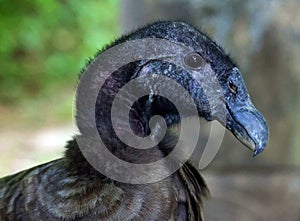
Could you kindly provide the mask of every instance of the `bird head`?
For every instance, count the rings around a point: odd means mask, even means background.
[[[116,41],[112,46],[126,41],[149,38],[165,39],[176,44],[182,45],[190,49],[190,52],[181,57],[181,67],[166,61],[157,60],[157,59],[140,62],[139,68],[133,73],[134,77],[155,73],[157,75],[163,75],[173,79],[185,88],[192,97],[197,108],[199,116],[206,119],[208,121],[217,120],[225,127],[232,132],[233,135],[257,155],[263,151],[267,144],[269,131],[266,121],[262,115],[255,107],[251,101],[240,71],[237,66],[221,47],[205,34],[192,26],[183,22],[158,22],[137,30],[135,32]],[[211,74],[216,80],[218,87],[216,88],[208,79],[207,73]],[[214,102],[222,105],[212,104],[211,100],[206,94],[215,95]],[[184,103],[185,97],[179,94],[174,91],[178,99]],[[166,102],[161,99],[160,102]]]

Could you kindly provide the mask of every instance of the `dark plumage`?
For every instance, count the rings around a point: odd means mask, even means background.
[[[0,220],[150,220],[202,220],[202,199],[208,196],[208,189],[198,170],[191,163],[187,162],[174,174],[158,182],[150,184],[128,184],[115,181],[108,178],[98,172],[86,161],[75,139],[67,143],[65,157],[4,178],[0,179]],[[202,60],[203,64],[211,67],[220,84],[224,94],[224,99],[220,99],[226,106],[226,121],[222,123],[241,141],[257,154],[263,150],[266,145],[268,137],[268,131],[266,123],[262,115],[253,107],[238,68],[219,46],[207,36],[193,27],[183,22],[157,22],[134,32],[117,40],[106,49],[130,40],[149,38],[162,38],[190,48],[198,54]],[[209,120],[218,119],[217,110],[211,110],[202,88],[186,70],[166,61],[152,60],[141,60],[126,65],[115,72],[106,81],[99,93],[95,109],[96,113],[96,124],[103,141],[114,155],[126,161],[135,163],[152,162],[168,154],[178,140],[169,132],[157,146],[148,150],[139,150],[127,146],[118,139],[112,128],[110,117],[110,109],[113,99],[120,88],[131,80],[143,74],[154,73],[171,77],[180,84],[190,93],[194,100],[200,117]],[[131,114],[131,126],[134,132],[140,136],[146,136],[150,134],[148,122],[151,117],[155,115],[163,116],[169,127],[180,121],[176,108],[162,97],[155,95],[141,98],[134,105]],[[78,128],[82,132],[89,127],[88,123]],[[183,103],[185,98],[178,94],[177,98]],[[83,115],[77,114],[77,120],[82,120]]]

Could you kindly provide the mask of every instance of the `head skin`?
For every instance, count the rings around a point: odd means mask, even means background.
[[[193,76],[185,69],[164,61],[157,60],[137,61],[129,64],[114,73],[112,78],[118,79],[119,85],[123,85],[134,78],[153,73],[167,76],[175,80],[179,83],[187,90],[193,98],[198,110],[199,116],[209,121],[214,120],[218,120],[240,141],[257,155],[263,151],[267,144],[269,133],[266,121],[262,115],[254,106],[251,101],[245,84],[239,69],[235,63],[224,51],[221,47],[204,33],[192,26],[183,22],[169,22],[164,21],[155,23],[140,29],[128,35],[122,37],[106,48],[107,49],[127,41],[148,38],[154,38],[165,39],[175,43],[184,45],[194,51],[200,60],[199,67],[194,70],[197,76],[202,76],[206,69],[211,70],[217,79],[222,89],[223,96],[218,101],[226,107],[226,121],[219,120],[217,106],[215,107],[210,106],[204,90],[197,81],[197,77]],[[145,106],[145,102],[147,102],[148,111],[144,110],[135,117],[140,118],[137,124],[133,125],[133,130],[142,137],[149,134],[148,120],[154,115],[158,114],[164,117],[168,125],[171,125],[178,122],[179,118],[178,114],[172,105],[166,103],[166,99],[157,96],[149,102],[149,97],[137,102],[136,108],[137,110]],[[100,116],[96,116],[99,123],[103,125],[100,121],[107,119],[107,115],[101,107],[97,112]],[[113,97],[117,92],[117,88],[112,94],[110,91],[109,97]],[[99,100],[99,104],[104,102],[110,99],[104,98]],[[187,64],[183,57],[183,62],[188,66],[194,64]],[[111,89],[111,82],[107,79],[108,84]],[[177,96],[184,102],[184,97]],[[211,88],[211,93],[214,93],[214,88]],[[104,91],[106,86],[104,84]]]

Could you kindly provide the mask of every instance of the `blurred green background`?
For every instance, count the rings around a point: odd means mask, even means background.
[[[0,97],[1,112],[6,111],[10,114],[16,114],[10,112],[20,111],[17,115],[38,124],[46,118],[57,121],[69,120],[72,107],[72,96],[77,80],[76,76],[84,66],[87,59],[104,46],[113,40],[119,32],[117,16],[118,12],[118,0],[85,1],[84,5],[80,0],[68,1],[38,0],[20,1],[0,1]],[[44,114],[50,107],[52,112]]]
[[[120,34],[118,17],[119,11],[119,0],[103,0],[99,1],[89,0],[83,2],[78,0],[67,1],[61,0],[15,0],[11,1],[1,0],[0,5],[0,148],[1,152],[0,159],[0,176],[56,158],[62,155],[64,143],[73,134],[72,119],[73,98],[79,73],[89,58],[104,46],[114,40]]]

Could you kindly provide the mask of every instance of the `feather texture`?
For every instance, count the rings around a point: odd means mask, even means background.
[[[74,141],[68,143],[67,157],[76,154],[77,166],[72,165],[74,159],[64,158],[53,161],[13,175],[0,180],[0,220],[7,220],[11,221],[20,220],[99,220],[111,221],[140,220],[202,220],[201,204],[204,196],[207,196],[208,191],[204,181],[199,173],[191,164],[187,163],[176,173],[169,177],[159,182],[145,185],[138,185],[119,183],[111,180],[103,176],[96,171],[85,161]]]

